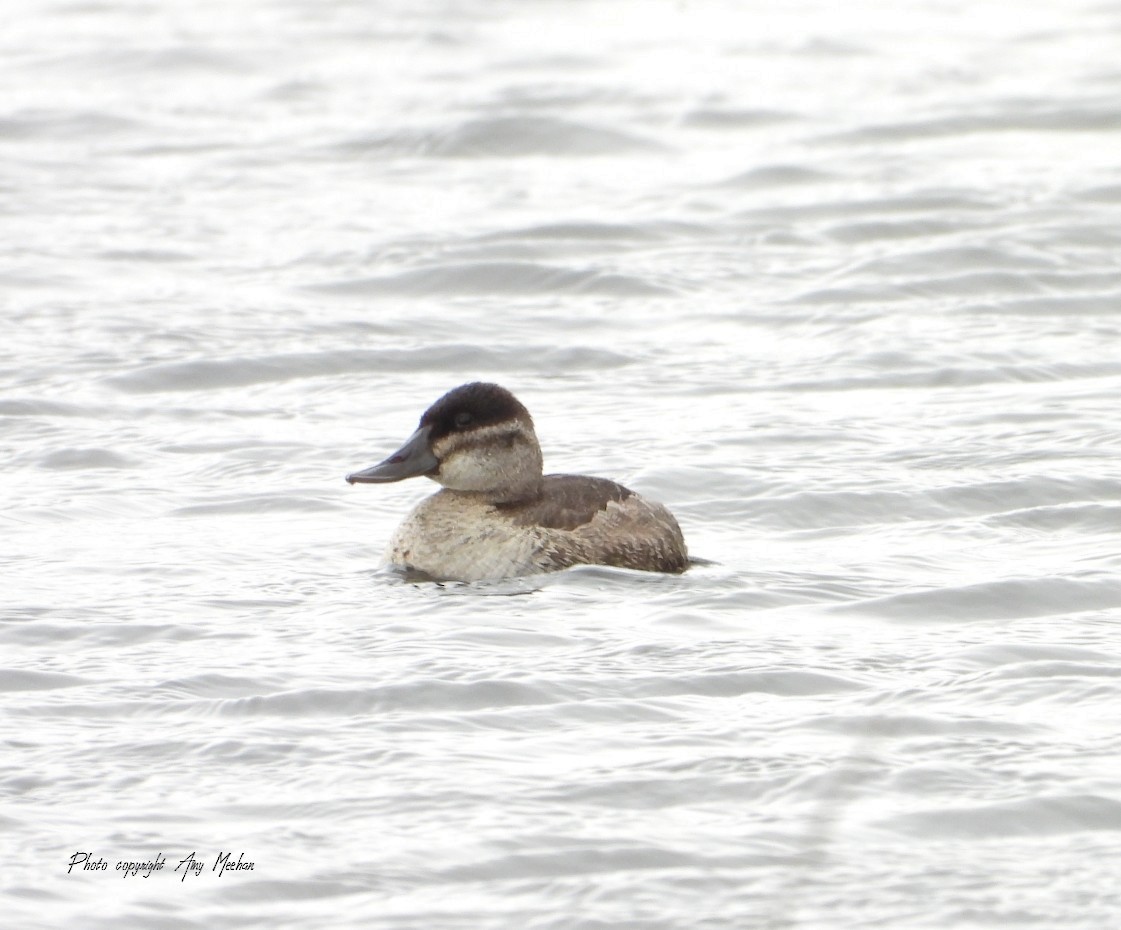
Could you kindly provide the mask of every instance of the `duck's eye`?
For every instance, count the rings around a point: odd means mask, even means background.
[[[454,422],[457,429],[462,429],[470,425],[473,419],[472,414],[466,411],[462,411],[456,414]]]

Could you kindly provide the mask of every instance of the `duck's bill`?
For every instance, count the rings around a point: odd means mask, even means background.
[[[430,427],[426,426],[417,430],[399,450],[382,462],[367,469],[346,475],[346,481],[351,484],[358,483],[390,483],[413,477],[434,474],[440,464],[429,447],[429,437]]]

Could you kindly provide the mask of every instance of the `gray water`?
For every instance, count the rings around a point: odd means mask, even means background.
[[[1121,4],[1060,1],[825,3],[253,0],[38,2],[11,3],[0,38],[0,454],[3,458],[0,623],[0,909],[5,927],[318,928],[1111,928],[1121,922],[1121,463]],[[348,488],[342,476],[391,452],[440,393],[473,378],[503,382],[533,411],[549,470],[606,475],[670,506],[698,563],[680,578],[590,567],[491,586],[412,584],[379,566],[387,537],[432,483]],[[224,852],[254,868],[213,871]],[[146,878],[117,865],[163,860]],[[68,866],[83,851],[105,871]]]

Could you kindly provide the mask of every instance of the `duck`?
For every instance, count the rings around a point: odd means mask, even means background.
[[[650,572],[681,573],[689,566],[688,552],[680,527],[668,509],[609,479],[573,474],[543,474],[543,456],[529,411],[508,389],[494,383],[473,382],[452,389],[425,410],[413,435],[395,452],[379,464],[345,475],[349,484],[383,484],[423,476],[441,485],[441,489],[418,504],[399,526],[388,544],[385,561],[391,568],[432,580],[468,582],[489,581],[553,572],[578,565],[603,565]]]

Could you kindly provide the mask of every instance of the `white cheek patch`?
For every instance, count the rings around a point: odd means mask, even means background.
[[[465,433],[451,434],[433,443],[433,451],[440,462],[439,472],[433,477],[438,483],[451,490],[474,491],[490,490],[519,480],[518,472],[525,467],[534,467],[535,455],[530,451],[535,440],[531,433],[527,434],[520,424],[513,429],[508,423],[478,428]]]
[[[442,461],[439,472],[435,477],[438,482],[447,488],[466,491],[479,490],[493,486],[494,481],[499,477],[495,472],[493,465],[486,457],[478,454],[477,450],[460,450]]]

